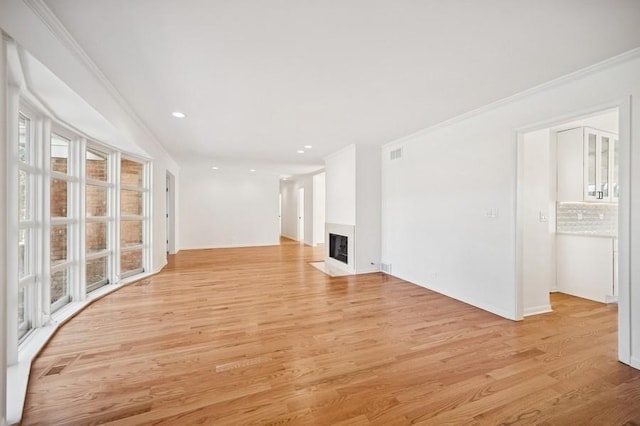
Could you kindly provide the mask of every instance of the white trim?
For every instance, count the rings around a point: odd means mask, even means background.
[[[128,114],[139,127],[151,137],[151,140],[157,149],[169,158],[172,158],[153,132],[139,116],[101,70],[90,57],[82,48],[50,9],[43,0],[24,0],[25,4],[32,9],[35,14],[59,41],[76,57],[107,91],[121,108]]]
[[[397,145],[405,143],[413,139],[466,120],[528,97],[588,76],[602,71],[615,66],[640,57],[640,46],[615,56],[552,80],[517,93],[499,100],[469,111],[420,130],[389,142],[382,145],[382,149],[391,149]]]
[[[0,205],[7,206],[9,201],[7,187],[7,174],[11,168],[5,156],[9,139],[8,128],[8,102],[6,102],[8,96],[7,89],[8,72],[7,59],[7,45],[10,41],[7,35],[0,29],[0,100],[0,145],[0,153],[4,158],[0,160]],[[5,320],[8,308],[7,299],[8,276],[6,265],[7,255],[10,250],[8,244],[7,209],[3,207],[0,211],[0,256],[0,319],[0,347],[6,348],[7,342],[7,325]],[[7,411],[7,368],[7,350],[0,350],[0,425],[6,425]]]
[[[524,317],[529,316],[546,313],[552,312],[552,309],[550,304],[546,304],[548,305],[543,305],[526,308],[524,310]]]
[[[631,356],[629,365],[635,368],[640,370],[640,358],[636,357],[632,357]]]

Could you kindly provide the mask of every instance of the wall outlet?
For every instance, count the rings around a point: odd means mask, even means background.
[[[497,208],[491,208],[486,210],[485,211],[485,217],[492,219],[494,219],[498,217],[499,215],[499,209]]]

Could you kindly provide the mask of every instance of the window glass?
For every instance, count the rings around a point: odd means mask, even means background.
[[[613,140],[614,153],[613,174],[613,180],[612,184],[613,192],[613,196],[618,199],[619,195],[619,144],[618,140]]]
[[[31,176],[26,172],[21,170],[19,171],[18,194],[19,198],[18,202],[19,218],[20,221],[30,220],[32,214],[30,206],[30,200]]]
[[[20,287],[19,289],[18,300],[18,324],[20,324],[24,322],[25,318],[25,291],[24,287]]]
[[[67,139],[52,132],[51,139],[51,170],[57,172],[68,174],[69,172],[69,147],[70,141]]]
[[[123,159],[121,162],[121,184],[130,186],[143,187],[144,177],[144,164],[129,160]]]
[[[60,179],[51,179],[50,201],[51,217],[67,217],[68,213],[68,182]]]
[[[31,272],[29,267],[30,245],[30,229],[20,229],[18,233],[19,236],[18,241],[18,270],[20,279],[26,276]]]
[[[29,144],[30,136],[30,121],[27,117],[20,113],[19,118],[19,135],[18,144],[19,142],[18,151],[19,159],[21,162],[28,163],[30,162],[30,148]]]
[[[86,156],[86,178],[103,181],[108,181],[108,156],[95,150],[87,149]]]
[[[121,243],[122,247],[127,247],[135,245],[141,245],[143,242],[143,221],[126,221],[121,221]]]
[[[120,261],[121,274],[125,274],[134,271],[141,270],[143,266],[142,263],[142,249],[138,250],[130,250],[122,251]]]
[[[86,289],[87,293],[88,293],[104,285],[108,284],[107,259],[106,257],[101,257],[101,258],[89,260],[86,263]]]
[[[91,222],[86,224],[86,252],[90,254],[106,250],[107,246],[107,224],[103,222]]]
[[[87,217],[103,217],[108,215],[108,203],[107,188],[95,185],[86,185],[86,213]]]
[[[60,271],[56,272],[51,275],[50,294],[50,299],[52,304],[61,299],[65,297],[69,294],[69,274],[67,269]]]
[[[600,191],[602,191],[605,198],[609,197],[609,157],[610,141],[609,137],[603,136],[601,140],[601,164],[600,187]]]
[[[68,250],[68,236],[67,225],[55,225],[51,227],[50,240],[51,262],[52,266],[64,262],[68,260],[67,254]]]
[[[595,197],[597,189],[596,186],[596,135],[591,132],[588,136],[588,149],[587,153],[588,157],[587,159],[588,167],[587,176],[588,180],[587,185],[587,191],[589,196]]]
[[[121,198],[120,202],[121,206],[121,211],[122,215],[131,215],[142,216],[143,212],[143,193],[138,191],[128,190],[121,190]]]

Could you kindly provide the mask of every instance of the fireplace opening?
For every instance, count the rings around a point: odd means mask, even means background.
[[[348,264],[348,237],[346,236],[330,233],[329,236],[330,243],[329,246],[329,255],[330,257],[346,264]]]

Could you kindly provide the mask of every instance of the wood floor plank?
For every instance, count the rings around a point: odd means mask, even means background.
[[[497,424],[640,424],[640,372],[616,361],[617,308],[561,294],[552,294],[554,312],[512,322],[396,278],[379,273],[331,278],[308,264],[323,258],[323,247],[311,248],[285,239],[280,246],[186,251],[174,256],[161,273],[121,289],[96,302],[63,326],[33,363],[22,425],[100,424],[125,425],[150,424],[175,425],[201,424],[230,425],[326,424],[347,425],[464,424],[492,425]]]

